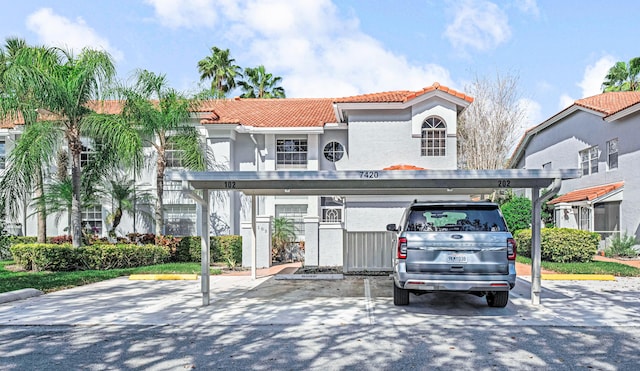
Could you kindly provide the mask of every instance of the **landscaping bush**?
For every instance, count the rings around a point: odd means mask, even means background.
[[[596,252],[600,238],[599,234],[593,232],[564,228],[545,228],[541,230],[541,256],[543,261],[558,262],[586,262],[591,261]],[[531,229],[517,231],[514,236],[516,240],[518,253],[523,256],[531,257]]]
[[[17,264],[28,270],[39,271],[45,270],[52,271],[99,270],[136,267],[163,263],[169,261],[169,248],[165,246],[121,244],[114,245],[108,244],[98,244],[76,248],[68,244],[16,244],[10,248],[14,259]]]
[[[242,236],[232,235],[226,236],[210,236],[210,256],[211,262],[224,262],[227,266],[232,267],[236,266],[241,263],[242,257]],[[201,262],[201,239],[198,235],[193,237],[183,237],[178,245],[175,257],[178,262]]]
[[[85,246],[76,249],[78,265],[81,270],[101,270],[129,268],[159,264],[169,261],[170,255],[169,247],[155,245],[111,244],[95,244],[97,245]]]
[[[32,244],[37,242],[37,237],[33,236],[11,236],[10,239],[11,245],[20,244]]]
[[[73,247],[70,243],[62,244],[36,244],[16,244],[10,247],[14,261],[25,269],[35,271],[49,270],[50,271],[69,271],[77,269],[77,256]]]
[[[638,252],[632,247],[638,244],[638,242],[635,237],[636,236],[629,235],[625,232],[623,236],[617,234],[613,237],[611,241],[611,245],[605,250],[605,255],[609,257],[615,257],[632,258],[638,256]]]
[[[499,207],[500,208],[507,224],[508,229],[513,233],[517,231],[529,228],[532,220],[532,205],[531,200],[525,197],[514,197]]]

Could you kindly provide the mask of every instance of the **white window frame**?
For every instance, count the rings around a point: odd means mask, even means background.
[[[182,236],[192,236],[196,235],[197,212],[195,204],[164,204],[164,213],[163,217],[164,221],[164,229],[163,233],[167,235]],[[190,224],[186,226],[180,224],[186,221]]]
[[[82,225],[83,229],[90,228],[90,234],[102,235],[103,228],[102,215],[102,205],[94,205],[94,206],[83,207],[81,214],[82,216]]]
[[[579,154],[580,168],[582,171],[582,175],[588,175],[598,173],[598,161],[599,153],[598,146],[593,146],[580,151]]]
[[[607,165],[609,170],[617,169],[619,165],[619,161],[618,138],[614,138],[607,142]]]
[[[308,162],[308,138],[276,138],[276,170],[285,169],[306,169]]]
[[[164,153],[165,163],[167,168],[183,168],[182,157],[182,150],[175,149],[175,144],[167,140],[165,147],[165,155]]]
[[[446,141],[447,135],[445,122],[440,118],[432,116],[425,119],[421,128],[421,156],[434,157],[441,157],[446,156]]]
[[[344,146],[340,142],[336,141],[331,141],[326,144],[323,149],[323,154],[326,160],[334,163],[340,161],[343,157],[345,153]]]
[[[283,217],[292,221],[296,232],[296,236],[297,240],[304,239],[305,232],[304,221],[304,216],[306,216],[308,212],[308,204],[279,204],[275,206],[275,218]]]

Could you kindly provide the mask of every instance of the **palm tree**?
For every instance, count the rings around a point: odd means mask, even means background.
[[[284,89],[279,85],[282,79],[281,77],[274,76],[270,73],[266,73],[264,65],[261,65],[255,68],[245,68],[244,73],[244,80],[239,82],[243,92],[244,92],[240,97],[247,98],[284,98],[286,97]]]
[[[10,218],[16,219],[25,201],[29,198],[31,189],[36,199],[44,194],[44,172],[49,162],[51,146],[55,144],[48,135],[51,131],[43,126],[31,129],[37,119],[37,109],[41,107],[37,93],[40,85],[44,82],[38,71],[43,70],[49,70],[58,63],[56,56],[50,49],[43,46],[29,47],[23,39],[13,38],[7,38],[5,47],[0,50],[0,96],[0,118],[5,117],[22,119],[26,128],[22,138],[29,143],[22,145],[17,145],[18,150],[12,154],[0,186],[0,197],[4,202]],[[37,241],[43,243],[46,239],[46,204],[40,203],[36,205],[38,226]]]
[[[136,72],[136,82],[132,88],[123,86],[116,89],[117,96],[123,103],[122,113],[118,115],[93,115],[89,118],[93,129],[92,134],[107,141],[117,138],[115,148],[127,147],[137,151],[136,159],[143,158],[142,143],[154,149],[156,165],[156,203],[154,212],[155,230],[156,235],[163,235],[164,225],[163,200],[164,176],[168,163],[169,151],[178,156],[179,166],[195,170],[203,170],[207,168],[207,159],[195,127],[188,124],[191,112],[196,102],[169,87],[165,75],[157,75],[146,70],[141,70]]]
[[[236,87],[236,77],[242,77],[241,68],[234,64],[235,59],[231,58],[229,49],[221,49],[215,46],[211,48],[211,54],[198,62],[198,69],[201,81],[211,78],[211,92],[214,98],[224,98],[229,91]]]
[[[273,221],[272,250],[273,254],[276,259],[282,259],[286,251],[286,247],[296,239],[295,225],[294,225],[293,221],[284,217],[276,217]]]
[[[608,72],[603,83],[603,92],[622,91],[636,91],[640,90],[640,83],[639,79],[640,73],[640,56],[632,59],[627,63],[623,61],[617,62]]]
[[[138,200],[146,203],[150,201],[152,196],[148,191],[137,188],[134,180],[119,174],[113,179],[108,182],[108,188],[105,193],[105,198],[109,199],[113,204],[113,210],[107,217],[107,221],[111,223],[111,227],[108,233],[110,237],[115,237],[115,233],[116,229],[120,223],[124,213],[132,214],[136,213],[135,205]],[[152,218],[150,215],[148,219]]]

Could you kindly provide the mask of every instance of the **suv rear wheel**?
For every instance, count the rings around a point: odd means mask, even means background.
[[[394,294],[393,292],[394,300],[394,305],[399,306],[405,306],[409,304],[409,292],[408,290],[397,287],[395,283],[394,284]]]
[[[486,298],[487,304],[491,307],[504,307],[507,305],[509,297],[509,291],[501,291],[497,292],[487,293]]]

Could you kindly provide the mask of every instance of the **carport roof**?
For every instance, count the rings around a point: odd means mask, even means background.
[[[202,172],[168,171],[165,178],[170,181],[182,181],[188,183],[191,189],[228,190],[237,190],[249,195],[399,195],[456,194],[485,194],[499,188],[544,188],[549,186],[557,179],[568,179],[580,177],[579,169],[552,170],[534,169],[510,169],[508,170],[377,170],[317,171],[252,171]]]

